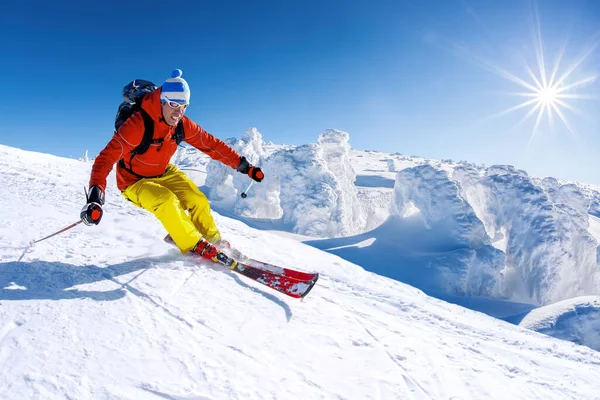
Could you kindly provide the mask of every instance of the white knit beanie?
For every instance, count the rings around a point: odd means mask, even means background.
[[[179,69],[174,69],[171,74],[171,78],[167,79],[162,86],[161,100],[162,102],[173,101],[186,104],[189,104],[190,96],[190,90],[188,84],[182,77],[182,71]]]

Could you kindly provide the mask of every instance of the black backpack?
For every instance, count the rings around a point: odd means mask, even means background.
[[[122,91],[123,103],[119,106],[115,121],[115,134],[120,126],[136,112],[141,112],[144,122],[144,134],[141,143],[131,151],[130,155],[129,166],[135,155],[146,153],[152,143],[162,143],[164,139],[153,139],[154,127],[154,121],[146,111],[142,109],[141,104],[144,96],[158,89],[152,82],[144,80],[134,80],[125,86]],[[183,140],[185,136],[182,120],[177,124],[173,138],[178,146]],[[141,178],[151,178],[138,175],[125,165],[124,158],[118,161],[120,167]]]

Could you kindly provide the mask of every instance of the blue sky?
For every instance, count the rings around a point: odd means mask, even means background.
[[[173,68],[181,68],[193,94],[187,115],[219,138],[240,137],[248,127],[256,127],[267,141],[290,144],[315,143],[320,132],[330,127],[349,131],[353,148],[385,151],[443,159],[465,160],[485,164],[512,164],[536,176],[551,176],[600,184],[600,163],[596,156],[600,147],[599,101],[594,99],[566,99],[580,114],[560,106],[571,127],[571,133],[554,112],[553,128],[544,117],[532,138],[537,112],[520,124],[530,107],[493,118],[487,118],[529,99],[507,94],[524,91],[523,87],[491,70],[496,67],[531,83],[523,59],[537,73],[534,20],[539,22],[548,77],[564,45],[558,76],[588,50],[593,49],[563,83],[578,83],[600,73],[600,48],[592,48],[599,38],[600,4],[593,0],[490,1],[484,0],[403,1],[376,1],[140,2],[26,2],[4,5],[0,15],[2,96],[0,102],[4,117],[0,127],[0,144],[65,156],[80,157],[87,148],[94,157],[109,141],[122,86],[133,79],[142,78],[162,84]],[[564,93],[597,96],[600,82],[590,79]]]

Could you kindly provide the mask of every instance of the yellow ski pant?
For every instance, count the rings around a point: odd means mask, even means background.
[[[188,177],[171,163],[164,174],[157,178],[144,178],[126,188],[122,193],[125,198],[140,207],[154,214],[160,221],[182,253],[186,253],[193,249],[196,244],[202,237],[211,242],[218,241],[220,235],[210,211],[210,206],[206,197]]]

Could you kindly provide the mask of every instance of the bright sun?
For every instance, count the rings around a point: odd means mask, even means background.
[[[560,95],[557,89],[553,87],[546,87],[539,90],[538,89],[537,96],[537,100],[545,105],[551,105],[556,102]]]
[[[529,79],[525,77],[521,78],[499,68],[494,67],[492,71],[527,90],[523,92],[511,93],[513,95],[526,98],[523,102],[496,115],[501,115],[525,108],[530,108],[518,125],[522,124],[537,113],[531,139],[536,135],[544,116],[548,118],[550,129],[554,127],[555,116],[557,116],[572,135],[576,138],[577,136],[565,113],[566,109],[577,114],[582,114],[569,100],[584,99],[588,98],[577,90],[595,82],[598,77],[594,76],[583,77],[575,81],[568,82],[583,62],[598,45],[598,41],[576,61],[572,63],[559,75],[559,70],[563,59],[564,47],[551,72],[547,71],[541,35],[538,24],[536,49],[537,67],[537,75],[525,61],[525,66]]]
[[[577,138],[575,131],[567,118],[566,111],[582,114],[572,103],[577,99],[596,99],[582,93],[583,88],[592,84],[598,79],[598,75],[584,76],[577,70],[587,58],[593,53],[600,42],[600,37],[573,62],[567,62],[563,60],[567,42],[563,46],[552,68],[547,68],[547,64],[537,8],[533,8],[532,13],[532,30],[534,34],[535,54],[538,68],[533,69],[525,59],[521,56],[526,73],[518,76],[485,60],[469,51],[462,46],[454,46],[466,53],[481,65],[495,74],[521,87],[525,91],[508,93],[512,95],[525,98],[523,102],[489,117],[492,118],[497,117],[523,109],[528,109],[526,114],[517,125],[521,125],[535,115],[535,121],[530,142],[539,130],[541,121],[546,117],[552,130],[556,115],[572,135]]]

